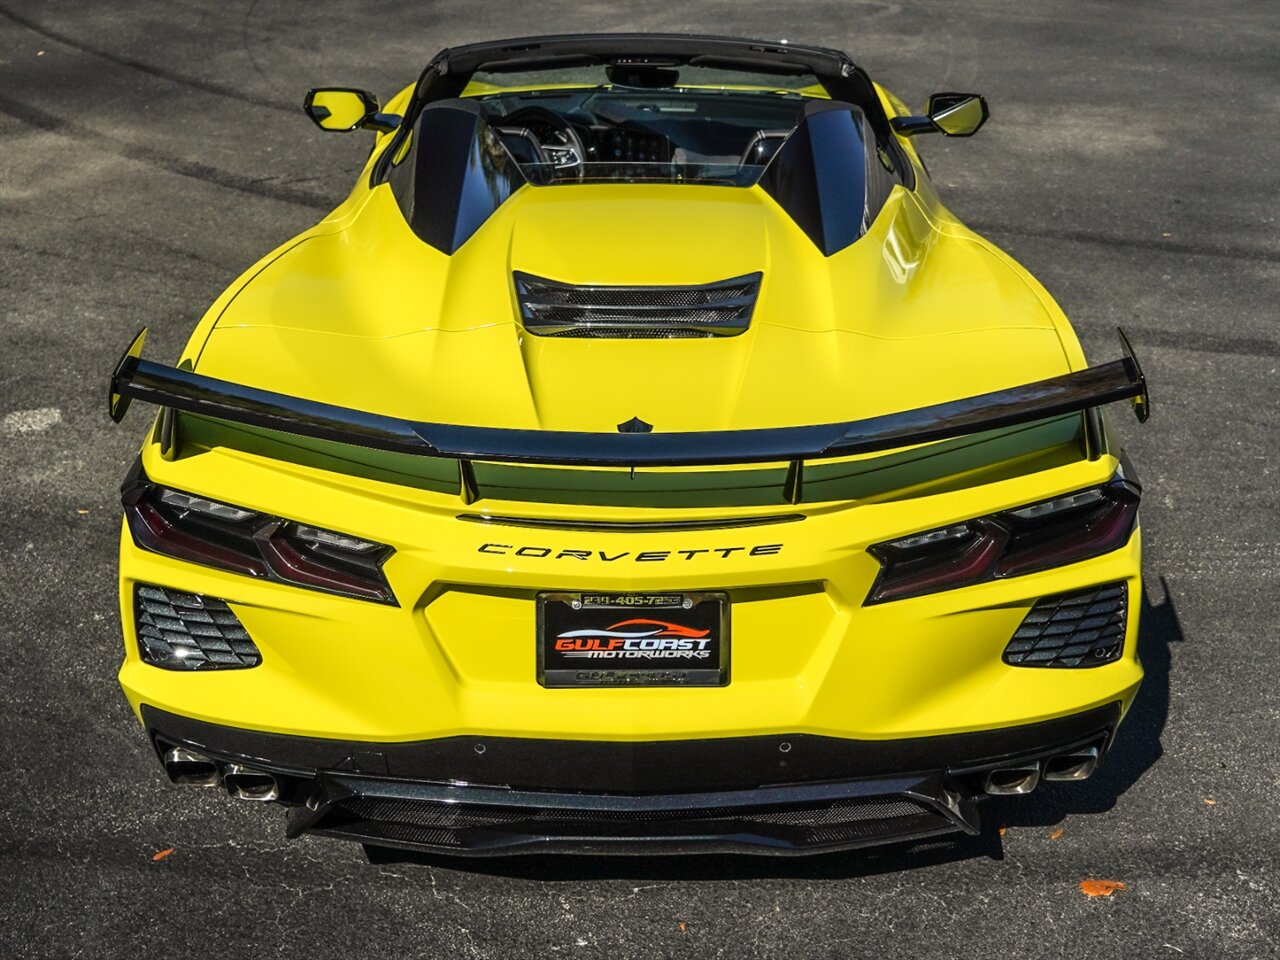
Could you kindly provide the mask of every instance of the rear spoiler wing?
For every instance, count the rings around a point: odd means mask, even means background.
[[[407,420],[360,411],[250,387],[141,359],[147,328],[142,329],[120,360],[111,376],[109,414],[115,422],[121,421],[133,400],[231,422],[388,451],[459,459],[465,497],[471,460],[550,465],[631,467],[648,466],[694,466],[791,461],[787,496],[798,495],[803,461],[876,452],[1041,420],[1129,399],[1140,422],[1149,418],[1150,406],[1146,379],[1123,331],[1117,328],[1124,357],[1082,370],[998,391],[861,420],[796,427],[662,433],[636,419],[619,425],[617,433],[553,431],[480,427]]]

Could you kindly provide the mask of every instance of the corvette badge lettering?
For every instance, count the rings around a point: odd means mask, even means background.
[[[604,550],[564,549],[557,550],[547,546],[519,546],[501,543],[487,542],[478,547],[480,553],[560,560],[565,559],[589,560],[598,559],[604,562],[615,562],[629,559],[638,562],[660,562],[679,557],[689,561],[698,555],[718,556],[724,560],[735,554],[750,556],[770,556],[780,554],[783,544],[764,544],[747,547],[728,547],[678,550],[624,551],[613,553]]]

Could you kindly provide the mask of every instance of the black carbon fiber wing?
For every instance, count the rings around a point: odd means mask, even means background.
[[[111,376],[109,413],[119,423],[134,400],[232,422],[378,449],[457,459],[533,464],[630,467],[647,466],[694,466],[815,460],[876,452],[1035,421],[1130,399],[1140,422],[1149,417],[1150,404],[1145,376],[1123,332],[1119,331],[1124,354],[1121,358],[1068,374],[961,399],[855,421],[775,428],[681,432],[577,432],[478,427],[399,419],[250,387],[141,359],[145,328],[122,357]]]

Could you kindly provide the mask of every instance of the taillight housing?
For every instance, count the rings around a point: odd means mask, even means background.
[[[868,550],[881,563],[881,570],[866,600],[867,605],[918,596],[997,579],[1012,577],[1095,557],[1113,551],[1127,543],[1137,522],[1140,487],[1118,474],[1110,482],[1043,501],[873,545]]]
[[[138,465],[122,485],[122,501],[127,522],[135,543],[141,548],[170,557],[253,577],[375,602],[399,605],[381,568],[395,550],[389,546],[153,484]]]

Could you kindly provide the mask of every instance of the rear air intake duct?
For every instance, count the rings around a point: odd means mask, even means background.
[[[523,326],[532,334],[551,337],[631,339],[680,339],[738,335],[749,327],[763,274],[757,273],[702,285],[684,286],[585,286],[566,284],[518,272],[514,276]]]
[[[259,650],[233,611],[220,599],[140,583],[135,586],[135,623],[140,653],[144,662],[169,670],[241,669],[255,667],[262,661]]]
[[[1032,607],[1006,647],[1003,657],[1005,664],[1024,667],[1094,667],[1117,661],[1122,653],[1126,628],[1127,586],[1121,581],[1070,593],[1044,597]]]

